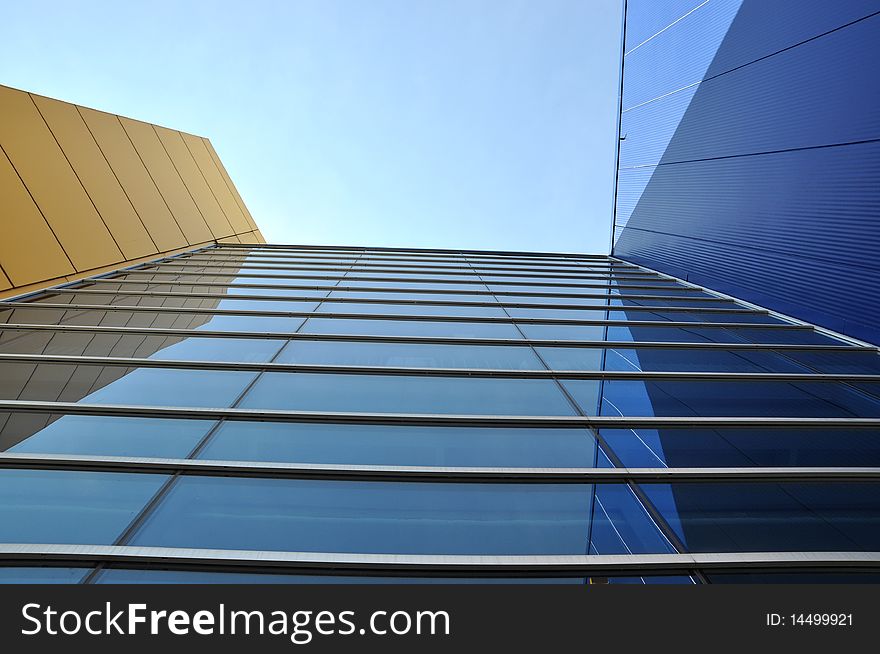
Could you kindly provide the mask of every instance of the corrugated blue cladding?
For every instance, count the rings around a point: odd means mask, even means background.
[[[683,2],[676,0],[627,0],[624,92],[613,254],[872,342],[880,342],[880,74],[880,0],[718,0]]]

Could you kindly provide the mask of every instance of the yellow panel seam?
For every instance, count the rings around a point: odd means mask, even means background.
[[[0,143],[0,150],[7,159],[19,180],[46,224],[49,230],[65,257],[68,261],[72,270],[76,271],[77,269],[70,258],[41,209],[21,176],[17,170],[13,161],[5,151],[5,150]],[[9,282],[12,282],[11,277]]]
[[[196,166],[203,178],[209,190],[220,208],[220,209],[230,226],[231,233],[236,234],[236,228],[232,225],[232,221],[226,213],[220,200],[217,196],[207,179],[204,172],[199,165],[195,156],[188,144],[185,138],[181,135],[184,145],[187,149]],[[198,139],[202,137],[194,137]]]
[[[138,219],[141,223],[148,237],[152,243],[158,254],[160,251],[158,245],[153,238],[149,230],[138,212],[127,191],[116,173],[94,134],[83,116],[78,105],[73,105],[90,135],[95,143],[102,156],[107,163],[111,173],[116,180]]]
[[[169,214],[183,237],[184,242],[188,243],[188,240],[182,227],[175,217],[173,212],[168,204],[151,173],[134,143],[130,135],[126,129],[119,116],[113,115],[119,124],[130,143],[135,153],[146,171],[148,176],[153,183],[159,196],[162,200],[168,210]]]
[[[156,136],[157,140],[171,163],[173,168],[180,178],[181,182],[191,199],[206,227],[208,231],[214,238],[216,241],[217,236],[213,231],[204,216],[204,215],[182,176],[175,163],[158,133],[155,125],[147,123],[152,129]]]
[[[28,97],[56,143],[61,153],[93,207],[96,213],[116,246],[121,258],[116,261],[109,261],[108,265],[119,262],[125,262],[125,255],[115,236],[107,224],[97,206],[83,183],[61,144],[39,107],[29,92]]]

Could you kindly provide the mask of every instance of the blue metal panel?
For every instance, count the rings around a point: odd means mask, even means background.
[[[880,341],[880,147],[880,81],[874,63],[880,59],[880,1],[809,2],[745,0],[724,34],[719,34],[717,18],[733,5],[726,0],[704,6],[624,59],[624,98],[660,98],[623,112],[618,187],[614,254],[867,340]],[[667,73],[680,64],[688,41],[695,61],[681,68],[686,76],[693,67],[704,68],[703,81],[682,91],[676,88],[684,78]],[[636,20],[644,2],[628,3],[627,28]],[[710,63],[702,63],[714,48]]]

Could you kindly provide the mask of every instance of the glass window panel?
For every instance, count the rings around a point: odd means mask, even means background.
[[[280,300],[276,301],[262,300],[224,299],[219,301],[216,308],[221,309],[226,309],[256,311],[310,312],[315,310],[318,306],[318,302],[301,302]]]
[[[495,307],[469,306],[453,306],[418,304],[392,304],[341,302],[324,301],[318,309],[318,313],[345,313],[391,315],[432,315],[470,317],[496,317],[503,318],[507,315],[502,309]]]
[[[469,302],[495,302],[493,295],[441,293],[386,292],[372,291],[335,290],[328,295],[331,298],[364,299],[362,298],[416,301]]]
[[[494,338],[521,339],[522,335],[514,324],[506,323],[473,323],[456,321],[386,320],[367,320],[332,318],[309,318],[301,330],[302,333],[315,334],[335,334],[445,337],[470,338]]]
[[[722,428],[718,429],[602,429],[601,435],[626,467],[738,467],[761,466],[775,467],[798,466],[804,467],[821,466],[880,466],[880,441],[873,430],[845,429],[824,427],[816,429],[763,427],[747,429]]]
[[[412,282],[400,281],[364,280],[344,279],[339,284],[339,288],[389,288],[412,289],[434,289],[444,291],[453,291],[461,289],[466,290],[486,290],[486,285],[476,282],[442,283],[427,281],[420,281]]]
[[[544,304],[550,305],[571,304],[583,306],[602,306],[608,303],[608,299],[604,297],[594,298],[583,298],[575,296],[570,298],[560,297],[527,296],[507,295],[498,295],[497,300],[502,303],[508,304],[513,303]]]
[[[876,551],[880,546],[880,485],[864,483],[783,483],[682,484],[644,484],[643,488],[655,506],[691,552],[790,551]]]
[[[165,360],[222,361],[257,362],[268,362],[281,348],[285,341],[278,340],[259,339],[249,338],[235,339],[219,338],[185,338],[157,351],[151,358]]]
[[[77,471],[0,469],[0,494],[4,498],[0,505],[0,543],[50,543],[111,544],[167,479],[165,475],[108,473]]]
[[[618,349],[608,350],[604,364],[605,370],[680,371],[733,372],[810,372],[810,370],[775,352],[763,350],[682,349],[660,348],[644,348],[642,349]],[[576,352],[573,352],[569,360],[563,352],[560,356],[576,365],[578,358]]]
[[[76,584],[92,569],[84,568],[39,567],[0,567],[0,584]]]
[[[602,385],[602,415],[653,416],[722,416],[861,417],[880,416],[880,401],[836,382],[806,382],[798,383],[751,381],[662,381],[654,382],[607,380]],[[592,380],[568,380],[563,383],[585,412],[595,414],[598,384]],[[871,389],[876,393],[878,384],[870,384]]]
[[[166,327],[180,329],[200,329],[218,331],[243,331],[293,333],[303,324],[305,318],[280,316],[252,316],[218,315],[195,313],[184,313],[112,310],[52,310],[28,308],[16,309],[6,311],[0,310],[0,322],[49,325],[63,324],[97,326]]]
[[[229,407],[255,377],[257,373],[231,371],[152,369],[136,369],[98,390],[88,394],[80,401],[92,404],[129,404],[164,406],[217,407]]]
[[[545,369],[529,347],[457,345],[407,343],[385,343],[330,341],[314,341],[296,340],[289,343],[277,358],[277,362],[289,363],[376,366],[442,368],[530,369]]]
[[[291,333],[297,332],[304,322],[304,318],[297,317],[275,316],[211,315],[198,317],[205,322],[194,328],[211,331],[237,331],[260,332]]]
[[[593,309],[509,308],[508,313],[515,318],[542,318],[584,320],[656,321],[667,320],[677,322],[689,321],[714,323],[719,322],[756,323],[781,322],[777,319],[766,315],[756,313],[674,312],[652,311],[640,311],[616,309]]]
[[[585,429],[532,428],[429,427],[398,425],[373,425],[227,422],[220,427],[200,453],[198,458],[209,459],[364,465],[527,467],[593,467],[595,463],[595,438]]]
[[[202,547],[261,550],[431,554],[580,554],[586,552],[592,491],[589,485],[400,483],[194,477],[181,477],[134,537],[134,544],[147,546]]]
[[[757,324],[753,326],[732,328],[699,326],[688,327],[654,326],[609,326],[607,340],[618,341],[661,341],[690,342],[701,341],[725,343],[739,342],[794,344],[824,344],[841,345],[841,341],[823,335],[813,330],[778,328],[764,328]]]
[[[675,553],[674,549],[668,541],[661,533],[629,486],[618,484],[601,484],[596,486],[591,533],[591,554],[630,554],[666,552]]]
[[[306,373],[297,374],[264,373],[243,399],[240,407],[319,411],[335,411],[385,413],[422,413],[524,415],[573,415],[573,409],[554,381],[547,379],[517,379],[351,374],[346,375]]]
[[[11,399],[92,403],[97,404],[130,404],[164,406],[226,407],[230,405],[254,378],[256,374],[251,372],[120,367],[47,363],[36,364],[20,363],[1,363],[0,368],[0,398]]]
[[[599,341],[604,340],[607,327],[600,325],[570,325],[518,324],[526,338],[533,339]]]
[[[8,421],[0,434],[0,443],[18,442],[7,450],[18,453],[39,453],[113,456],[185,458],[213,425],[213,421],[138,418],[134,417],[84,416],[66,415],[34,431],[39,423],[31,427],[32,435],[13,432],[16,421]],[[50,417],[36,414],[44,425]]]

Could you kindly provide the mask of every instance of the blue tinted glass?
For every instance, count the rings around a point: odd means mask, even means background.
[[[577,554],[586,552],[592,488],[582,485],[552,485],[395,483],[192,477],[181,477],[134,538],[134,544],[150,546],[205,547],[262,550],[434,554]]]
[[[388,299],[393,300],[416,301],[424,300],[429,301],[458,302],[495,302],[494,297],[488,294],[436,293],[394,292],[342,290],[335,290],[330,293],[329,298],[372,299]]]
[[[111,544],[159,488],[167,477],[153,474],[128,474],[75,471],[21,470],[6,469],[0,472],[0,542],[11,543],[56,543]]]
[[[257,374],[251,372],[140,368],[133,371],[82,398],[82,403],[97,404],[129,404],[163,406],[229,407]]]
[[[757,466],[880,466],[880,443],[871,429],[848,430],[823,427],[815,429],[775,429],[766,427],[751,429],[673,429],[601,430],[602,436],[626,467],[734,467]]]
[[[262,332],[295,333],[304,322],[304,318],[279,316],[255,316],[233,315],[217,315],[213,316],[199,316],[206,321],[196,327],[199,329],[219,331],[239,331]]]
[[[349,374],[345,375],[304,373],[300,374],[264,373],[242,400],[240,407],[318,411],[336,411],[382,413],[429,413],[521,415],[573,415],[573,409],[552,379],[516,379]]]
[[[203,338],[185,338],[179,342],[175,343],[156,352],[151,358],[166,360],[225,361],[256,362],[268,362],[278,351],[285,342],[279,340],[249,339]]]
[[[765,350],[679,349],[663,348],[625,349],[608,350],[604,366],[605,370],[739,372],[810,372],[807,368],[782,355]]]
[[[413,289],[433,289],[453,292],[456,290],[486,290],[486,286],[482,283],[476,282],[442,283],[431,281],[418,281],[414,282],[373,280],[367,279],[363,280],[347,279],[342,280],[339,284],[339,288],[390,288]]]
[[[85,568],[37,567],[0,567],[0,584],[74,584],[79,582],[91,569]]]
[[[592,341],[603,340],[607,328],[601,325],[549,325],[517,323],[526,338],[533,339],[562,340],[575,340]]]
[[[782,416],[805,417],[855,417],[880,416],[880,401],[836,382],[811,382],[795,383],[752,381],[671,381],[653,382],[605,380],[602,390],[604,415],[653,416]],[[590,380],[570,380],[563,383],[586,412],[595,411],[596,383]],[[872,391],[877,392],[876,384],[871,384]]]
[[[309,318],[301,331],[302,333],[319,334],[384,335],[415,336],[440,336],[466,338],[498,338],[521,339],[522,335],[512,323],[473,323],[453,321],[387,320],[364,320],[336,318]]]
[[[324,301],[318,310],[319,313],[347,313],[393,315],[432,315],[451,316],[506,317],[504,311],[497,307],[469,306],[453,306],[418,304],[394,304],[339,302]]]
[[[214,423],[210,421],[155,419],[103,416],[68,416],[59,418],[9,449],[10,452],[29,453],[75,454],[84,455],[184,458],[193,449]]]
[[[797,344],[842,345],[841,341],[834,339],[812,330],[781,328],[764,328],[758,325],[746,327],[731,328],[698,326],[690,327],[668,327],[660,325],[651,327],[635,326],[611,326],[608,330],[608,340],[619,341],[664,341],[687,342],[703,341],[724,343],[735,342]]]
[[[243,460],[338,464],[514,467],[593,467],[595,460],[595,440],[589,431],[578,429],[520,429],[457,427],[423,427],[419,426],[227,422],[222,425],[198,456],[203,459]]]
[[[786,551],[876,551],[880,546],[880,485],[852,483],[818,484],[751,484],[695,484],[646,485],[642,487],[691,552]]]
[[[559,305],[561,304],[582,306],[584,307],[600,305],[604,305],[608,303],[608,297],[587,298],[579,297],[550,297],[538,296],[516,295],[504,295],[500,294],[496,296],[498,301],[505,304],[513,303],[534,304]]]
[[[674,552],[675,550],[661,533],[640,502],[628,486],[613,484],[596,485],[596,490],[591,527],[591,553],[600,554],[612,554]]]
[[[215,308],[222,309],[256,311],[308,312],[314,311],[318,306],[318,302],[300,302],[284,300],[257,300],[235,299],[222,299]]]
[[[405,343],[385,343],[330,341],[313,341],[297,340],[288,344],[275,361],[279,362],[313,364],[443,368],[531,369],[544,369],[529,347],[456,345]]]
[[[306,297],[323,298],[330,292],[327,290],[323,290],[296,288],[260,288],[238,287],[230,287],[227,292],[237,295],[271,296],[286,297]]]

